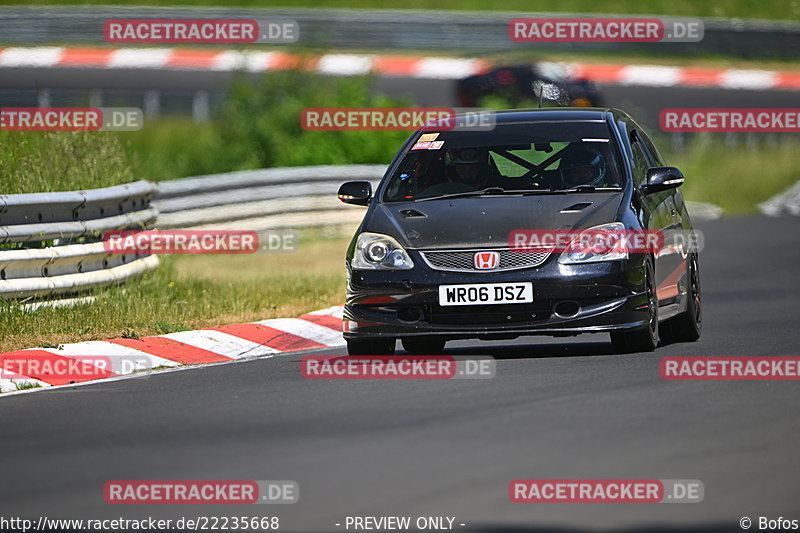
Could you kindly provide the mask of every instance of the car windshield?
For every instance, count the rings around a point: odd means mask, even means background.
[[[390,177],[383,199],[390,202],[432,199],[441,197],[563,192],[617,189],[624,185],[615,144],[606,123],[600,121],[550,122],[538,121],[526,123],[498,124],[490,131],[469,131],[465,130],[419,132],[394,173]]]

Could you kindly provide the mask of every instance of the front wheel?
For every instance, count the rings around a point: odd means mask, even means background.
[[[686,311],[675,317],[665,322],[664,326],[665,340],[668,342],[693,342],[698,340],[701,334],[702,326],[702,317],[701,294],[698,263],[696,255],[692,255],[689,264],[688,280],[689,284],[687,298],[687,307]]]
[[[647,297],[648,318],[648,323],[646,327],[630,331],[614,331],[610,333],[612,344],[616,350],[624,353],[643,352],[651,352],[657,347],[659,335],[658,314],[658,302],[656,289],[654,279],[655,277],[652,265],[648,263],[646,272],[645,285]]]
[[[348,355],[394,355],[396,342],[395,339],[356,340],[351,340],[346,340],[347,345]]]

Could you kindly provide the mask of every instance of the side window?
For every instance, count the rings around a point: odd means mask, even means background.
[[[653,166],[666,166],[663,158],[655,146],[646,134],[642,131],[637,131],[637,135],[649,153],[654,164]]]
[[[617,123],[619,130],[622,135],[623,139],[630,139],[627,129],[627,125],[624,120],[619,120]],[[630,151],[630,149],[627,142],[622,141],[623,151],[624,153],[630,162],[633,158],[633,154]]]
[[[645,182],[646,178],[647,169],[655,165],[650,158],[646,148],[640,140],[636,130],[633,130],[630,136],[631,146],[633,153],[634,167],[633,172],[634,176],[634,180],[637,186],[642,184]]]

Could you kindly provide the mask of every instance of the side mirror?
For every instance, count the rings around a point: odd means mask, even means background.
[[[648,169],[646,176],[646,183],[640,187],[640,192],[644,195],[676,188],[684,183],[684,177],[680,170],[674,167],[653,167]]]
[[[369,205],[372,194],[372,187],[370,181],[350,181],[342,184],[338,191],[338,199],[344,203],[365,206]]]

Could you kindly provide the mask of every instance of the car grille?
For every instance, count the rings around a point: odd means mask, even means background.
[[[509,249],[501,249],[430,251],[420,251],[423,258],[430,267],[437,270],[465,272],[491,272],[515,270],[536,267],[542,264],[550,255],[552,248],[534,250],[520,251]],[[476,269],[474,265],[474,254],[483,251],[493,251],[499,254],[497,267],[493,269]]]

